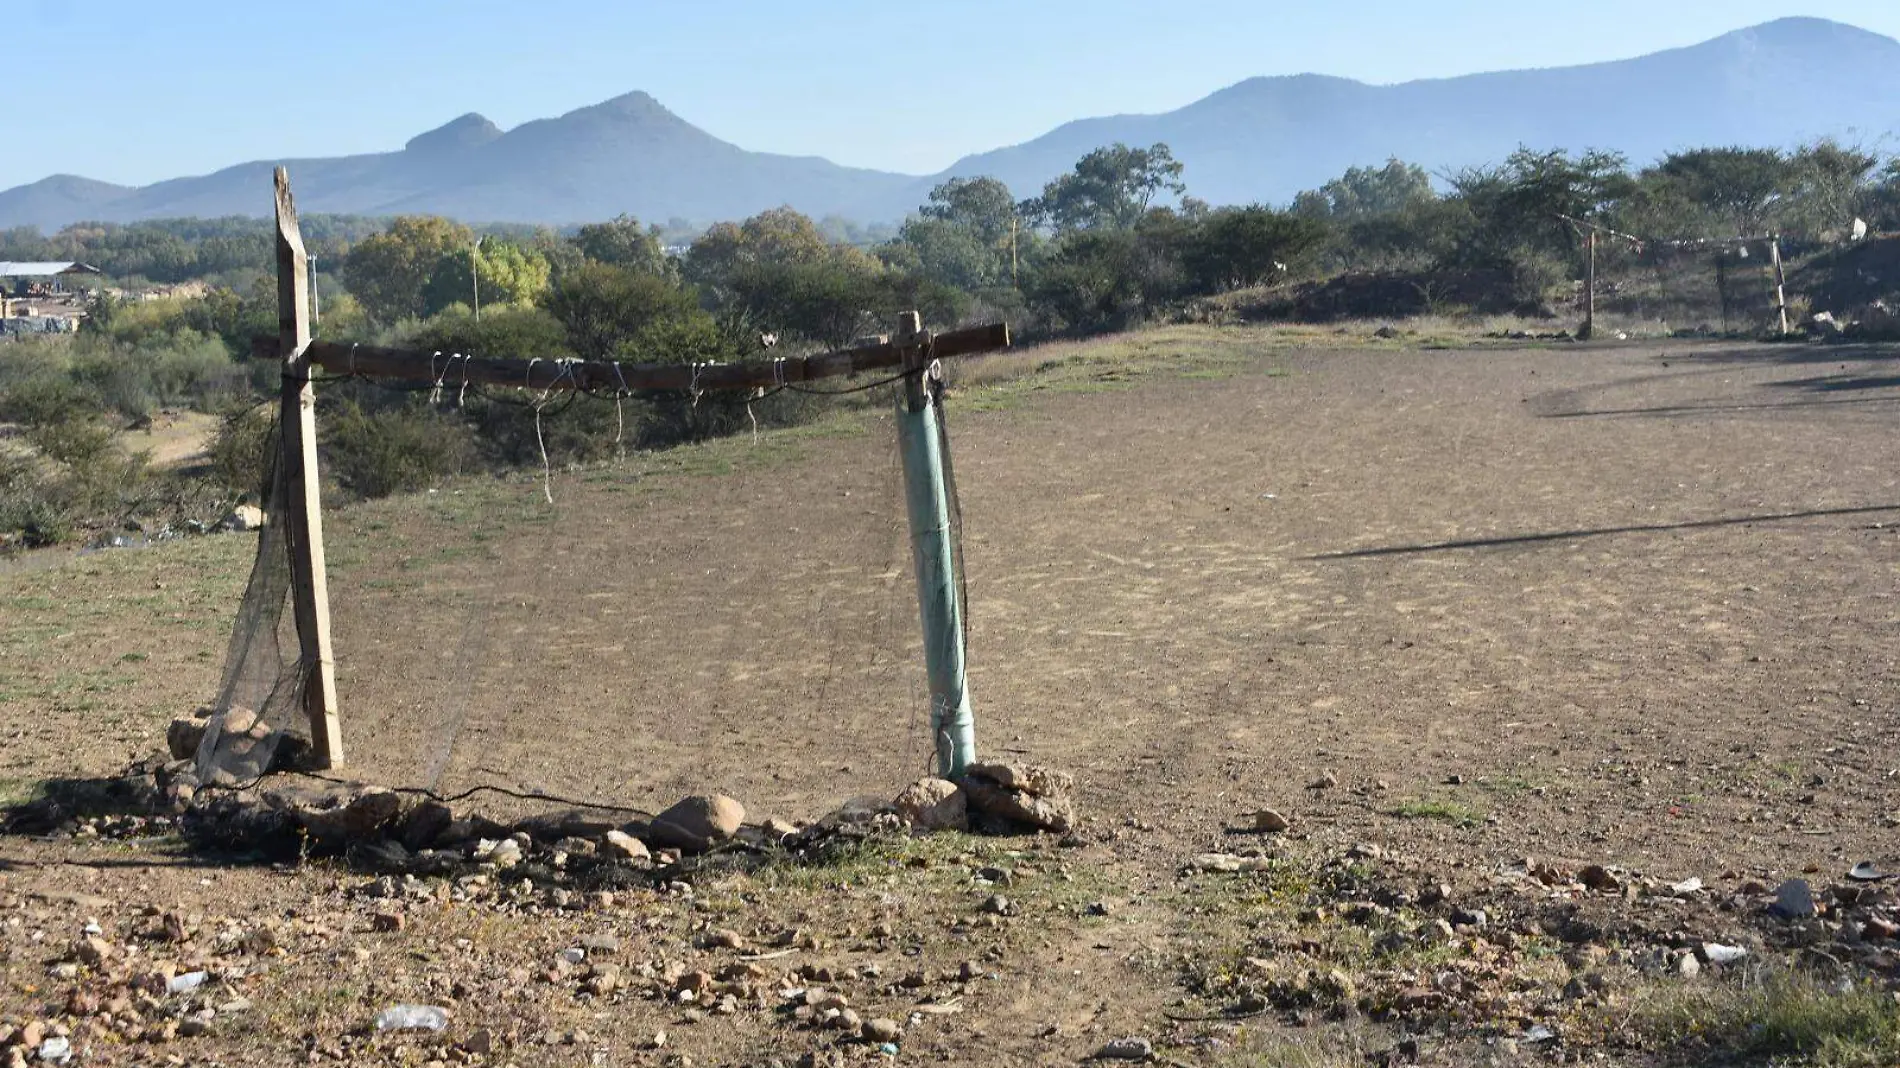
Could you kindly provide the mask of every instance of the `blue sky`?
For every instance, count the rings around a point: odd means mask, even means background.
[[[1246,77],[1312,71],[1384,83],[1488,70],[1592,62],[1693,43],[1788,14],[1827,17],[1900,38],[1900,3],[1887,0],[1595,0],[1587,4],[1488,0],[1279,0],[965,0],[681,0],[665,3],[630,0],[301,0],[0,0],[9,24],[0,112],[12,130],[0,155],[0,189],[61,172],[132,184],[213,170],[242,160],[383,151],[467,111],[481,112],[505,128],[639,89],[716,135],[750,149],[824,156],[846,164],[930,174],[965,154],[1029,139],[1072,117],[1173,109]]]

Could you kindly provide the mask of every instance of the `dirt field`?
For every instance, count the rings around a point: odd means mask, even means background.
[[[1388,1046],[1398,1034],[1361,1021],[1318,1029],[1226,1025],[1215,1042],[1159,1014],[1202,988],[1181,955],[1232,953],[1247,910],[1179,873],[1184,858],[1236,845],[1224,827],[1265,804],[1293,818],[1287,855],[1312,858],[1362,842],[1416,860],[1414,876],[1464,886],[1526,859],[1728,886],[1815,871],[1823,882],[1862,860],[1900,869],[1900,604],[1900,377],[1894,349],[1693,343],[1539,349],[1286,346],[1267,333],[1174,328],[1077,348],[1043,374],[960,391],[951,408],[971,596],[972,689],[983,750],[1073,771],[1086,821],[1079,850],[989,842],[907,859],[922,881],[799,879],[730,891],[720,914],[744,919],[756,893],[779,923],[866,929],[882,915],[920,924],[913,960],[951,972],[976,941],[995,952],[996,981],[919,1040],[922,1057],[977,1063],[1070,1063],[1118,1034],[1148,1034],[1189,1063],[1327,1063]],[[353,772],[378,781],[456,789],[485,781],[657,810],[690,790],[724,790],[758,816],[817,817],[851,794],[890,795],[926,768],[915,612],[889,417],[873,409],[807,428],[556,475],[551,509],[535,480],[468,483],[431,495],[353,506],[328,514],[341,699]],[[47,776],[104,772],[162,745],[164,722],[210,698],[250,550],[227,536],[0,576],[0,772],[17,795]],[[0,840],[0,890],[121,893],[223,913],[245,898],[342,915],[355,879],[336,869],[180,868],[164,849]],[[595,1013],[464,991],[525,1047],[521,1063],[657,1063],[679,1049],[703,1063],[750,1063],[818,1044],[744,1016],[681,1025],[662,1001]],[[398,942],[350,964],[385,981],[212,1040],[226,1062],[259,1063],[321,1047],[414,973],[419,998],[433,975],[504,977],[510,965],[443,952],[406,962]],[[957,929],[976,898],[958,862],[1026,865],[1028,915],[990,936]],[[26,1010],[41,956],[10,933],[0,1020]],[[545,960],[586,918],[508,935],[510,961]],[[448,909],[418,925],[439,946],[487,922]],[[690,914],[667,921],[614,923],[689,938]],[[581,1042],[540,1047],[537,1033],[579,1026]],[[640,1052],[657,1029],[674,1032],[667,1052]],[[892,975],[911,965],[886,943]]]

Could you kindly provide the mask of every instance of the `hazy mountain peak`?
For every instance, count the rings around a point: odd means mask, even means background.
[[[464,150],[486,144],[503,136],[503,131],[489,119],[471,111],[439,127],[416,136],[406,143],[404,151],[421,153]]]
[[[1089,152],[1114,142],[1170,144],[1191,193],[1213,204],[1284,203],[1356,166],[1377,166],[1393,156],[1438,172],[1501,161],[1518,147],[1620,150],[1638,167],[1686,146],[1741,144],[1786,148],[1825,135],[1882,148],[1900,128],[1900,42],[1823,18],[1787,18],[1680,48],[1612,62],[1373,85],[1314,73],[1245,79],[1174,112],[1075,119],[1027,143],[966,158],[939,175],[923,178],[836,166],[822,159],[748,152],[690,124],[645,92],[635,91],[503,132],[481,115],[467,114],[411,140],[404,152],[293,161],[292,177],[305,210],[370,214],[439,213],[474,222],[575,223],[631,213],[643,219],[733,220],[784,203],[810,214],[890,221],[916,209],[934,185],[951,176],[996,176],[1019,195],[1033,194]],[[64,174],[0,193],[0,227],[35,223],[48,231],[76,220],[268,213],[268,164],[260,161],[130,190]]]
[[[1749,38],[1791,45],[1825,45],[1844,41],[1858,43],[1881,42],[1891,46],[1897,44],[1893,39],[1852,25],[1818,17],[1806,16],[1790,16],[1726,34],[1716,40]]]
[[[652,120],[684,122],[652,96],[644,91],[634,90],[599,103],[581,108],[567,114],[562,118],[583,116],[645,121]]]

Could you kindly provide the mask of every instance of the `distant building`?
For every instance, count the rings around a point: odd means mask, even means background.
[[[75,299],[66,281],[76,276],[103,274],[98,268],[82,263],[70,261],[23,262],[17,261],[0,261],[0,337],[27,334],[71,332],[85,313],[83,301]]]

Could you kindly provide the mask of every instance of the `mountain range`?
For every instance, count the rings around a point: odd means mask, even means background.
[[[815,217],[835,214],[863,221],[899,220],[947,177],[989,175],[1003,179],[1019,197],[1032,195],[1092,149],[1115,142],[1171,145],[1192,194],[1215,204],[1287,201],[1347,170],[1397,157],[1437,172],[1500,161],[1517,147],[1615,149],[1641,164],[1680,148],[1737,144],[1784,147],[1825,135],[1887,151],[1900,127],[1900,41],[1837,22],[1793,17],[1725,35],[1701,44],[1614,62],[1377,85],[1313,74],[1248,79],[1172,112],[1075,120],[1028,142],[963,158],[938,175],[918,176],[839,166],[819,157],[755,153],[713,137],[639,91],[506,131],[473,113],[411,139],[400,151],[331,158],[263,160],[134,188],[61,174],[0,192],[0,227],[35,225],[49,232],[72,222],[268,214],[270,168],[287,165],[304,211],[380,215],[432,212],[472,222],[578,223],[628,213],[650,221],[737,219],[784,203]]]

